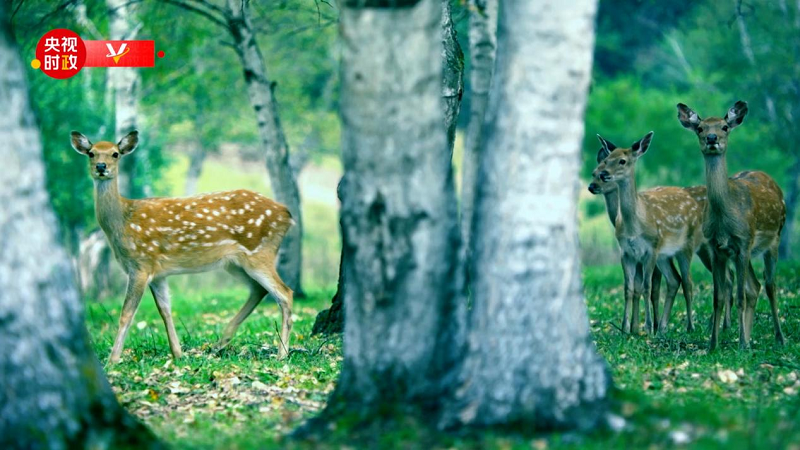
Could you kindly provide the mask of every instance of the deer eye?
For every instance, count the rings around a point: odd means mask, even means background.
[[[92,152],[90,151],[86,154],[91,158],[92,158],[96,155]]]
[[[704,130],[703,129],[702,127],[697,127],[697,132],[700,133]]]
[[[117,158],[119,157],[119,153],[118,152],[114,152],[112,156],[113,158]]]
[[[729,129],[730,128],[726,125],[725,124],[722,128],[723,131],[727,132]]]
[[[619,162],[620,165],[624,165],[626,164],[626,160],[625,159],[621,159]]]

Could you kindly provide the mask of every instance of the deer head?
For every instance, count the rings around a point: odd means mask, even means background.
[[[653,132],[651,131],[641,139],[632,144],[631,148],[619,148],[599,135],[597,136],[603,147],[604,153],[609,153],[595,170],[596,177],[600,182],[614,184],[621,180],[625,180],[632,179],[634,175],[636,162],[648,150],[652,140]],[[598,160],[600,156],[598,153]]]
[[[117,177],[119,168],[119,159],[123,156],[132,153],[138,144],[138,131],[133,130],[125,136],[116,145],[111,142],[103,141],[94,144],[84,135],[76,131],[71,132],[71,143],[73,148],[79,153],[89,157],[89,163],[90,173],[93,178],[97,180],[109,180]]]
[[[600,173],[599,166],[608,156],[610,153],[604,145],[598,150],[597,159],[598,166],[592,173],[592,182],[589,184],[588,189],[593,195],[605,194],[613,192],[617,187],[615,183],[603,181],[599,176]],[[608,142],[609,146],[613,148],[617,147]]]
[[[679,120],[684,127],[695,132],[698,137],[702,153],[705,155],[724,155],[727,149],[728,138],[731,131],[736,127],[742,123],[748,111],[747,103],[743,101],[737,101],[727,112],[724,118],[712,117],[705,119],[701,119],[697,113],[684,104],[680,103],[677,106]]]

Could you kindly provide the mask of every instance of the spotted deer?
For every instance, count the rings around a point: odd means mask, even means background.
[[[682,103],[677,105],[679,122],[686,128],[693,131],[697,135],[704,160],[708,198],[708,207],[704,216],[703,233],[713,252],[714,306],[714,317],[709,347],[712,351],[718,346],[718,330],[727,275],[727,261],[733,260],[736,273],[736,297],[739,308],[740,348],[749,348],[754,312],[761,286],[757,279],[751,263],[751,258],[763,255],[766,290],[770,303],[776,341],[780,344],[784,343],[778,311],[775,283],[775,276],[780,236],[785,222],[786,210],[781,189],[769,175],[759,171],[748,171],[740,172],[729,178],[727,173],[726,156],[730,131],[742,123],[748,111],[747,102],[737,101],[722,118],[716,117],[701,119],[698,114]]]
[[[167,277],[174,274],[193,273],[223,268],[247,281],[251,291],[246,303],[225,328],[217,348],[223,348],[229,343],[240,325],[268,293],[274,297],[282,312],[279,357],[287,356],[292,320],[293,292],[282,282],[275,269],[277,254],[281,241],[293,222],[287,208],[257,193],[243,190],[205,194],[186,198],[154,198],[134,200],[121,197],[118,186],[119,159],[134,151],[138,143],[138,131],[132,131],[116,144],[104,141],[93,144],[88,138],[76,131],[71,134],[71,146],[79,153],[88,157],[89,169],[94,185],[96,218],[117,260],[128,277],[127,291],[119,321],[119,327],[109,359],[110,364],[119,362],[125,339],[146,287],[150,288],[166,328],[170,349],[174,358],[181,358],[182,350],[173,323]]]
[[[675,187],[660,187],[639,193],[636,188],[635,169],[637,161],[649,148],[654,133],[651,132],[628,148],[620,148],[598,135],[601,143],[608,155],[596,169],[597,177],[603,182],[616,184],[619,200],[619,211],[615,223],[615,233],[620,247],[625,287],[625,306],[623,316],[623,331],[636,332],[639,326],[639,297],[644,296],[646,317],[645,325],[648,332],[656,331],[658,299],[652,299],[652,278],[657,266],[666,278],[671,291],[668,296],[674,297],[678,284],[682,282],[688,305],[692,303],[692,283],[689,269],[693,255],[701,243],[702,208],[684,189]],[[669,258],[675,258],[681,270],[681,282],[674,275]],[[652,303],[653,315],[651,319],[648,301]]]

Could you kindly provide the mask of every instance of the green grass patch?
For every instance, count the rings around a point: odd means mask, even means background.
[[[224,327],[246,300],[245,289],[184,286],[173,290],[173,307],[178,333],[186,355],[180,362],[172,363],[163,326],[149,293],[145,297],[127,342],[122,364],[109,368],[109,377],[121,402],[175,448],[285,448],[289,446],[338,448],[358,437],[361,446],[376,448],[588,448],[592,449],[621,448],[799,448],[800,438],[800,374],[799,265],[785,262],[779,264],[779,300],[787,346],[775,346],[768,302],[762,292],[755,319],[752,351],[739,351],[737,326],[722,334],[720,351],[707,353],[708,319],[711,313],[711,278],[699,263],[692,268],[695,285],[695,333],[685,332],[685,305],[681,294],[676,298],[669,334],[664,338],[622,335],[618,329],[622,311],[622,274],[617,265],[584,269],[585,295],[594,338],[612,370],[616,386],[613,411],[620,430],[603,429],[590,434],[567,433],[545,434],[512,433],[493,430],[467,434],[436,434],[411,419],[398,418],[388,430],[352,429],[341,423],[326,440],[294,443],[282,437],[321,410],[337,379],[341,364],[341,338],[325,339],[309,336],[316,312],[326,307],[334,290],[310,290],[309,299],[296,302],[292,352],[288,360],[277,360],[279,314],[277,306],[267,298],[243,324],[230,346],[218,354],[211,349]],[[105,362],[113,340],[122,299],[114,298],[101,303],[91,302],[87,309],[88,324],[98,356]]]

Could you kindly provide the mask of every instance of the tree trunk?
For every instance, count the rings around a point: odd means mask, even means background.
[[[458,243],[452,173],[442,119],[441,0],[402,1],[399,7],[386,7],[383,1],[345,0],[340,18],[343,47],[342,66],[342,103],[344,180],[342,190],[343,271],[347,286],[343,296],[346,313],[343,370],[329,407],[336,408],[346,402],[348,410],[370,411],[378,406],[437,401],[442,379],[460,358],[460,324],[451,313],[461,307],[457,251]]]
[[[277,102],[274,95],[275,83],[269,81],[266,71],[265,64],[251,25],[247,3],[239,0],[228,0],[228,26],[234,41],[234,46],[243,66],[244,77],[250,101],[255,111],[260,138],[264,146],[267,168],[272,189],[276,199],[287,206],[295,222],[284,239],[281,247],[279,267],[279,272],[282,279],[295,293],[295,298],[303,296],[301,284],[303,224],[299,190],[289,164],[288,153],[288,145],[279,119]]]
[[[592,61],[595,0],[504,0],[498,35],[498,63],[487,113],[486,150],[480,158],[472,246],[474,261],[470,279],[473,305],[469,313],[470,346],[456,403],[445,419],[459,424],[480,426],[530,424],[539,429],[592,427],[602,416],[611,383],[609,371],[592,342],[581,286],[577,231],[578,176],[584,112]]]
[[[0,157],[4,162],[4,168],[0,173],[0,204],[4,205],[0,219],[0,349],[0,432],[0,448],[88,448],[155,447],[154,437],[119,405],[89,344],[88,335],[83,325],[83,311],[66,253],[56,241],[56,222],[44,185],[44,166],[42,162],[42,145],[29,104],[22,63],[12,42],[6,14],[6,3],[0,3],[0,68],[0,110],[5,111],[4,126],[0,128]]]
[[[482,142],[484,119],[495,62],[497,17],[498,9],[497,0],[470,0],[469,40],[471,64],[470,81],[470,119],[468,125],[462,165],[461,204],[461,226],[463,246],[468,253],[469,249],[475,191],[475,181]]]
[[[456,127],[463,94],[463,84],[464,56],[461,48],[457,40],[457,34],[452,20],[451,5],[451,0],[442,0],[442,19],[441,23],[443,68],[442,75],[442,94],[444,101],[444,119],[447,136],[447,143],[451,159],[455,140]]]
[[[206,158],[207,154],[202,142],[197,142],[196,145],[189,154],[189,165],[186,178],[184,195],[191,196],[197,192],[197,183],[202,171],[203,164]]]
[[[442,95],[444,103],[444,122],[447,135],[447,145],[451,159],[453,150],[457,121],[463,94],[463,53],[457,39],[456,31],[452,21],[451,5],[449,0],[442,0],[442,58],[443,62],[442,79]],[[338,333],[344,331],[344,312],[342,291],[345,285],[343,277],[343,255],[340,259],[340,266],[336,293],[332,299],[330,308],[322,311],[318,314],[313,327],[312,334],[325,334]],[[341,203],[341,182],[336,190]]]
[[[786,192],[785,202],[786,208],[786,221],[782,233],[779,248],[779,257],[784,260],[791,259],[792,255],[793,231],[795,228],[798,200],[800,200],[800,161],[796,161],[787,172],[787,178],[788,188]]]
[[[113,91],[113,108],[115,115],[114,136],[108,139],[114,142],[131,131],[137,129],[138,121],[139,98],[141,87],[141,77],[137,68],[125,67],[116,67],[108,70],[108,88]],[[130,40],[135,39],[141,26],[134,11],[135,6],[127,0],[106,0],[106,4],[109,11],[109,34],[111,40]],[[134,180],[136,166],[146,161],[146,146],[138,151],[121,160],[119,181],[121,195],[132,198],[139,198],[153,195],[146,180]]]

